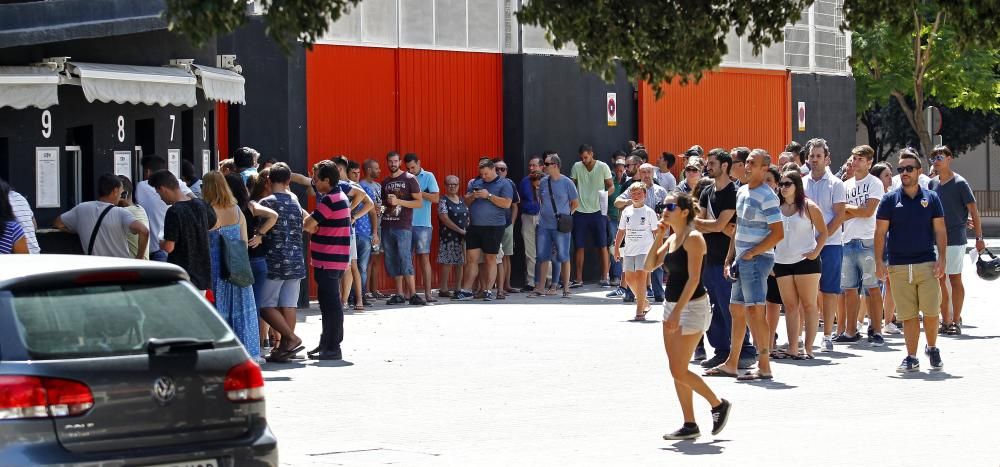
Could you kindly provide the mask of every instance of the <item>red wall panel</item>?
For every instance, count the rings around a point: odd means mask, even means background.
[[[219,161],[226,159],[231,157],[229,150],[228,104],[224,102],[217,102],[215,106],[215,111],[216,123],[215,121],[216,148],[219,153]]]
[[[423,168],[435,174],[441,191],[445,193],[444,176],[451,174],[459,176],[463,183],[477,174],[477,162],[480,156],[502,156],[502,56],[498,54],[317,45],[307,56],[307,99],[308,155],[310,164],[340,153],[358,162],[371,157],[378,160],[386,175],[384,156],[390,149],[403,153],[414,152],[420,156]],[[435,231],[431,261],[435,262],[437,250],[436,206],[434,206]],[[383,275],[379,283],[384,290],[393,283]]]
[[[642,83],[639,90],[639,130],[641,142],[647,147],[652,158],[657,159],[664,150],[680,155],[693,144],[700,144],[706,151],[715,147],[729,148],[740,146],[765,149],[776,156],[790,140],[790,78],[787,71],[735,69],[724,69],[717,72],[706,73],[699,83],[682,86],[676,81],[664,87],[662,96],[658,101],[649,83]],[[677,175],[683,168],[678,166],[674,168]]]

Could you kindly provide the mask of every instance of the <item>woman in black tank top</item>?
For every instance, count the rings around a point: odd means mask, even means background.
[[[688,369],[688,364],[696,347],[711,319],[711,309],[700,277],[706,248],[705,238],[694,227],[694,219],[699,208],[688,194],[674,193],[667,197],[663,215],[655,233],[655,240],[646,257],[645,270],[650,271],[662,264],[668,274],[664,305],[663,338],[671,373],[684,419],[684,425],[677,431],[664,435],[667,440],[693,439],[700,436],[700,430],[695,422],[692,397],[695,392],[707,400],[712,408],[713,425],[712,434],[717,434],[725,427],[731,405],[728,401],[718,398],[701,377]],[[674,232],[667,237],[667,231]]]

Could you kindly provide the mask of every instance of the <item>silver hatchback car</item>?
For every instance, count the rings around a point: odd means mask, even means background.
[[[232,466],[274,466],[278,464],[277,440],[266,423],[262,373],[215,310],[188,281],[183,269],[163,263],[80,256],[32,255],[0,255],[0,465],[66,465],[211,467]]]

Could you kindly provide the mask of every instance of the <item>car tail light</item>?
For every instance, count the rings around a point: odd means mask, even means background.
[[[254,361],[248,360],[231,368],[228,372],[224,382],[224,389],[229,400],[235,402],[246,402],[259,401],[264,399],[264,394],[263,390],[264,382],[260,367]]]
[[[140,274],[136,271],[111,271],[109,272],[94,272],[81,274],[74,279],[74,283],[78,285],[83,285],[99,283],[112,283],[135,282],[140,279]]]
[[[89,388],[83,383],[66,379],[23,376],[0,375],[0,419],[13,419],[59,417],[81,415],[94,406],[93,396]]]

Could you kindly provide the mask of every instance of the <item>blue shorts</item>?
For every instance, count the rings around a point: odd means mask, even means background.
[[[255,302],[257,305],[258,309],[262,307],[264,285],[267,280],[267,262],[265,257],[254,257],[250,259],[250,264],[254,277],[253,291]]]
[[[876,264],[874,254],[874,239],[855,239],[843,244],[843,256],[841,285],[843,289],[865,290],[878,287],[878,281],[876,277]]]
[[[834,294],[842,294],[842,289],[841,285],[842,267],[844,256],[843,245],[827,245],[822,249],[819,257],[821,261],[821,275],[819,288],[821,293]]]
[[[570,257],[570,232],[563,233],[554,228],[544,228],[539,226],[536,231],[536,262],[552,261],[553,249],[553,243],[555,243],[555,262],[561,263],[569,261]]]
[[[774,264],[774,255],[759,255],[748,261],[741,259],[737,261],[738,277],[732,288],[730,299],[731,304],[750,306],[765,304],[767,296],[767,280]]]
[[[359,235],[356,236],[357,256],[358,267],[361,277],[363,290],[367,283],[367,273],[372,251],[372,238]]]
[[[606,248],[609,244],[608,239],[607,218],[598,211],[594,213],[580,213],[578,212],[573,214],[573,228],[572,237],[575,244],[575,248]]]
[[[261,288],[261,300],[258,304],[258,308],[297,308],[300,289],[301,279],[279,280],[281,279],[266,279]]]
[[[382,242],[386,271],[390,277],[410,276],[414,275],[414,269],[412,255],[412,234],[410,230],[389,228],[383,229]]]
[[[429,254],[431,250],[432,232],[432,227],[427,227],[413,226],[411,231],[412,241],[412,247],[417,255]]]

